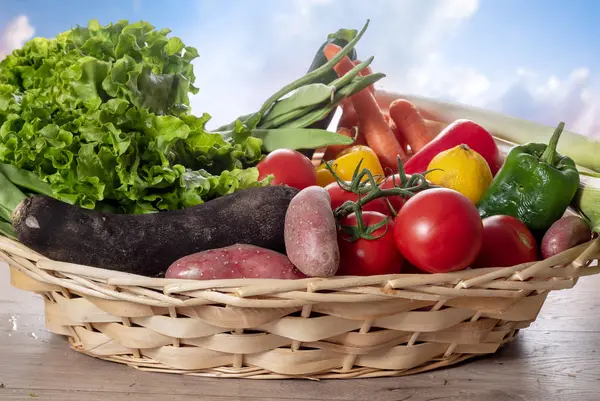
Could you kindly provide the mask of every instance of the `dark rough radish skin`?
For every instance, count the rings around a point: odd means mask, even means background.
[[[201,280],[248,278],[293,279],[307,278],[290,261],[286,255],[268,249],[246,244],[236,244],[231,246],[204,251],[186,256],[174,262],[167,271],[165,277],[169,278]]]
[[[579,216],[569,215],[558,220],[545,232],[541,245],[541,257],[545,259],[590,240],[592,235],[589,225]]]
[[[27,199],[15,210],[13,224],[20,242],[50,259],[154,277],[162,275],[173,262],[184,256],[210,249],[220,248],[240,243],[250,244],[285,253],[284,230],[284,220],[289,203],[299,190],[281,185],[246,189],[211,200],[203,204],[181,210],[139,215],[106,213],[76,207],[49,197],[35,196]]]
[[[340,259],[340,253],[337,240],[337,230],[334,216],[330,204],[330,198],[328,193],[324,188],[317,186],[311,186],[300,191],[291,201],[286,214],[284,233],[287,254],[292,263],[305,274],[312,277],[329,277],[335,275],[339,267]]]

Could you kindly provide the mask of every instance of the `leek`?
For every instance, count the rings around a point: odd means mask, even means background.
[[[580,186],[573,200],[573,206],[590,226],[593,232],[600,233],[600,174],[589,174],[581,172],[580,175]]]

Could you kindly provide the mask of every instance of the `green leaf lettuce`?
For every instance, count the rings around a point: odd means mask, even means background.
[[[258,171],[253,167],[261,158],[262,140],[243,134],[229,141],[218,133],[208,133],[205,128],[209,115],[194,116],[190,114],[188,93],[197,93],[191,61],[199,55],[194,48],[186,47],[179,38],[168,38],[169,29],[157,30],[146,22],[129,23],[124,21],[101,27],[97,21],[91,21],[87,27],[77,27],[52,39],[34,38],[0,62],[0,162],[34,173],[50,186],[54,197],[87,208],[109,208],[130,213],[143,213],[184,208],[245,188],[269,183],[258,179]]]

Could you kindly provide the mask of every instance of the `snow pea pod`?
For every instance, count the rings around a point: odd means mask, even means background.
[[[296,90],[292,95],[277,102],[268,113],[265,117],[265,121],[290,112],[310,106],[314,106],[326,101],[331,98],[335,90],[334,86],[329,86],[321,83],[317,83],[304,86]]]
[[[284,148],[298,150],[296,149],[310,148],[314,149],[334,145],[351,145],[354,141],[353,139],[337,133],[330,131],[318,129],[298,128],[290,128],[288,129],[257,129],[253,130],[252,135],[262,140],[265,151],[271,152],[277,149]]]
[[[360,72],[372,62],[374,58],[370,58],[356,66],[346,74],[332,82],[329,86],[320,84],[314,84],[303,87],[299,89],[291,96],[280,101],[269,111],[258,127],[265,129],[281,126],[288,122],[292,121],[314,110],[319,108],[314,115],[319,116],[325,116],[333,110],[338,104],[342,100],[334,96],[338,92],[348,97],[352,94],[359,91],[361,86],[351,86]],[[293,125],[297,127],[306,127],[306,122]],[[324,115],[323,111],[327,111]]]
[[[382,73],[375,73],[367,76],[363,76],[356,78],[349,84],[340,89],[334,96],[334,101],[329,105],[323,108],[316,109],[308,113],[285,124],[278,126],[278,128],[298,128],[309,127],[316,122],[321,120],[336,108],[343,99],[366,88],[386,76]]]

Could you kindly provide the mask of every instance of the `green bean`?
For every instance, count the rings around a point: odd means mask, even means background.
[[[336,92],[335,100],[333,101],[341,102],[344,98],[349,97],[373,84],[386,76],[385,74],[381,73],[374,73],[369,75],[356,78],[349,84],[345,86]]]
[[[353,49],[365,32],[369,24],[369,20],[367,20],[365,24],[358,34],[333,58],[323,65],[300,78],[285,86],[266,100],[260,110],[259,112],[262,116],[268,111],[277,100],[294,90],[302,86],[316,82],[321,75],[328,73],[330,69],[334,67],[337,63]]]
[[[357,65],[341,77],[331,82],[329,85],[335,87],[337,91],[342,87],[348,84],[366,67],[370,65],[374,59],[372,55],[371,57]]]
[[[314,106],[326,101],[331,98],[335,90],[333,86],[326,85],[319,83],[304,86],[297,89],[291,96],[278,101],[274,105],[268,113],[266,117],[263,121],[266,122],[282,115],[299,109],[303,109],[310,106]]]
[[[354,79],[350,84],[343,87],[335,94],[333,103],[323,108],[320,108],[306,114],[289,122],[277,127],[282,129],[291,128],[304,128],[322,119],[338,106],[343,99],[350,96],[371,85],[386,76],[381,73],[375,73],[367,76],[362,76]]]
[[[332,102],[336,90],[337,91],[351,83],[356,76],[366,67],[370,65],[374,58],[370,57],[367,61],[362,62],[340,78],[334,81],[328,86],[321,84],[312,84],[298,89],[291,97],[278,102],[267,115],[266,119],[261,122],[260,127],[266,129],[280,126],[292,120],[302,116],[313,110],[330,97]],[[292,97],[296,97],[295,102],[297,107],[293,108],[290,100],[287,112],[283,113],[280,109],[276,110],[277,106]],[[352,91],[350,92],[343,92],[349,96],[358,91]],[[315,114],[320,116],[324,113],[316,112]],[[318,89],[312,86],[319,85]],[[326,110],[332,110],[328,106]],[[304,87],[308,90],[303,91]]]

